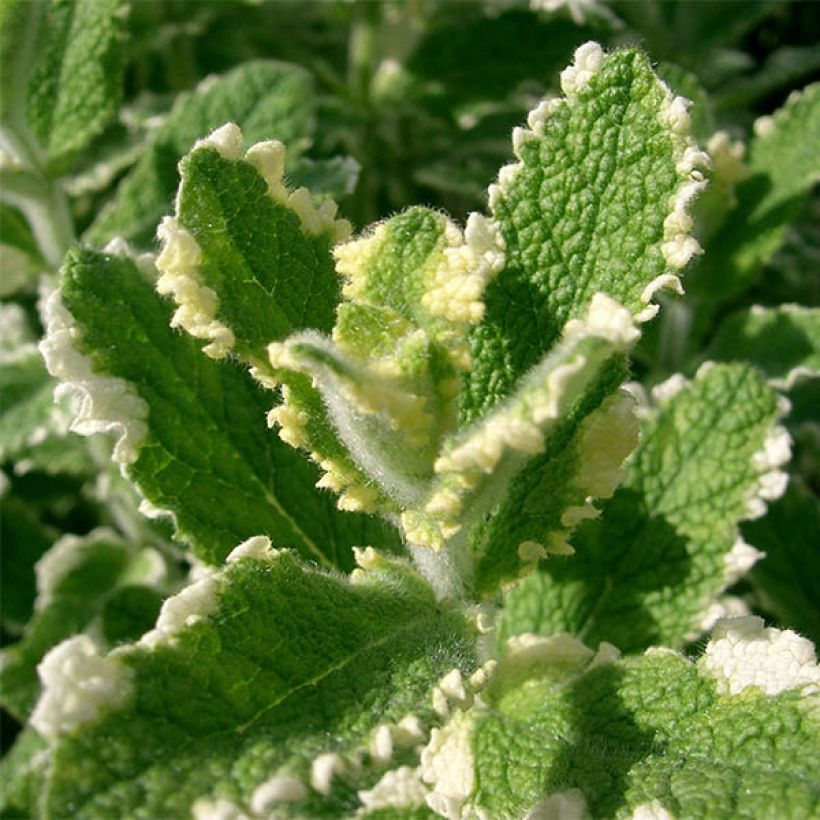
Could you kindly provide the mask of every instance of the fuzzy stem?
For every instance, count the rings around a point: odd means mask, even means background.
[[[472,556],[469,549],[469,544],[465,530],[462,528],[456,536],[446,542],[442,548],[437,550],[408,543],[407,547],[418,570],[432,586],[438,600],[464,600],[472,595],[473,577],[474,572]]]

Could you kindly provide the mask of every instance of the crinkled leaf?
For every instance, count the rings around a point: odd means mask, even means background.
[[[627,652],[655,645],[678,647],[698,633],[718,595],[755,561],[755,553],[739,540],[738,521],[760,513],[758,494],[770,498],[784,487],[786,476],[775,469],[788,455],[788,436],[774,425],[779,415],[777,395],[752,368],[740,365],[715,365],[662,404],[655,419],[647,421],[625,485],[604,505],[600,518],[582,525],[572,540],[575,555],[551,558],[507,594],[499,630],[500,638],[529,631],[544,635],[567,631],[589,642],[608,641]]]
[[[790,485],[784,497],[771,505],[766,517],[742,524],[743,537],[766,555],[748,575],[760,607],[766,612],[775,615],[779,622],[801,633],[816,643],[820,640],[820,546],[817,541],[817,534],[820,530],[820,503],[812,492],[796,478],[792,477]]]
[[[349,580],[305,568],[289,552],[265,553],[263,539],[254,539],[223,571],[200,582],[199,604],[195,588],[188,589],[188,604],[169,632],[171,602],[167,603],[155,632],[110,659],[129,670],[131,696],[120,708],[103,711],[97,725],[80,725],[58,739],[50,775],[47,811],[58,816],[69,810],[77,818],[126,813],[187,817],[195,800],[223,798],[246,808],[256,788],[275,775],[288,773],[300,785],[306,805],[300,816],[349,814],[358,801],[346,781],[362,765],[380,767],[366,756],[370,737],[376,725],[395,723],[411,711],[424,722],[433,718],[429,691],[439,677],[455,667],[467,672],[474,664],[472,632],[458,611],[436,608],[431,589],[408,567],[370,554],[364,562],[367,568]],[[326,779],[311,773],[311,761],[325,753],[338,753],[344,770]],[[326,785],[329,797],[316,793]]]
[[[253,140],[277,138],[291,145],[291,158],[296,158],[312,131],[314,122],[312,81],[309,75],[299,67],[268,61],[253,61],[244,64],[221,77],[207,80],[194,92],[180,96],[165,122],[157,129],[138,164],[122,181],[112,202],[102,211],[85,235],[87,240],[102,244],[117,234],[140,246],[151,246],[160,217],[170,210],[179,180],[177,163],[198,138],[228,121],[237,122]]]
[[[657,78],[646,56],[630,49],[603,56],[594,44],[582,46],[576,54],[576,64],[561,76],[567,99],[545,103],[530,115],[531,130],[519,131],[514,140],[519,163],[501,170],[498,187],[491,190],[491,207],[507,246],[505,266],[486,289],[486,318],[471,334],[473,365],[464,394],[463,417],[473,419],[509,392],[514,382],[554,343],[566,321],[581,316],[595,292],[604,292],[644,318],[655,285],[675,286],[674,272],[685,264],[698,246],[687,234],[692,224],[685,212],[687,201],[697,189],[699,155],[690,150],[686,109]]]
[[[0,684],[2,705],[24,723],[40,691],[35,668],[46,652],[60,642],[97,624],[112,644],[122,640],[135,640],[153,625],[161,602],[158,592],[143,585],[126,587],[145,591],[144,600],[151,599],[151,605],[140,609],[132,607],[127,618],[119,618],[113,635],[109,625],[110,608],[124,584],[138,584],[141,579],[161,581],[164,570],[160,556],[156,553],[137,552],[111,533],[98,532],[81,539],[71,535],[61,539],[41,558],[37,568],[38,592],[34,613],[19,641],[3,650]]]
[[[751,175],[736,188],[738,204],[717,236],[710,241],[703,262],[693,280],[695,293],[708,295],[710,299],[731,297],[753,284],[763,264],[771,258],[783,242],[787,226],[796,215],[803,200],[820,174],[820,159],[816,147],[820,139],[820,84],[815,84],[792,96],[783,107],[770,118],[764,118],[756,124],[756,136],[750,141],[748,163]]]
[[[696,74],[674,63],[665,62],[658,65],[657,72],[660,78],[678,93],[690,100],[692,104],[689,110],[692,122],[692,134],[699,142],[704,143],[714,134],[716,129],[712,102],[709,94]]]
[[[793,634],[764,629],[758,618],[724,621],[697,664],[667,649],[610,663],[612,647],[591,663],[593,652],[565,637],[518,645],[500,664],[496,679],[482,696],[482,704],[456,716],[423,753],[423,773],[436,787],[429,800],[454,812],[481,812],[491,817],[568,816],[558,809],[568,803],[576,808],[569,816],[616,817],[730,817],[772,815],[807,818],[816,815],[820,802],[816,771],[820,755],[817,696],[800,687],[819,677],[812,645]]]
[[[269,192],[269,182],[250,160],[225,156],[207,141],[186,155],[181,165],[182,180],[177,199],[177,221],[199,247],[198,258],[186,258],[176,266],[183,275],[195,277],[217,295],[216,319],[230,329],[236,341],[235,352],[245,360],[266,360],[266,345],[305,327],[328,331],[332,327],[339,286],[330,251],[334,237],[331,231],[305,229],[295,209],[286,202],[278,202]],[[166,251],[157,263],[164,273],[175,261],[168,241]]]
[[[152,507],[174,513],[178,535],[190,542],[200,559],[219,563],[237,541],[262,532],[271,536],[277,544],[291,546],[310,559],[342,568],[351,567],[351,544],[395,544],[395,538],[383,524],[334,511],[331,499],[313,490],[317,477],[315,469],[268,431],[264,420],[271,401],[234,363],[218,363],[202,355],[196,342],[170,328],[171,308],[154,291],[151,283],[130,258],[112,256],[89,250],[72,251],[65,266],[59,300],[70,315],[54,321],[68,321],[76,330],[71,344],[90,362],[90,373],[75,372],[70,365],[60,365],[65,336],[45,342],[54,349],[52,369],[66,381],[88,381],[92,397],[102,378],[103,394],[113,379],[117,399],[92,415],[80,432],[121,421],[130,432],[119,442],[125,449],[125,471]]]
[[[820,374],[820,308],[812,308],[795,305],[783,305],[779,307],[769,308],[757,306],[736,312],[723,320],[716,336],[707,351],[708,358],[719,361],[747,361],[757,366],[776,387],[789,388],[800,378]]]

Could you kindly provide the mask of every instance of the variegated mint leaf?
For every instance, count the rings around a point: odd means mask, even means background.
[[[655,76],[647,56],[630,49],[607,54],[596,43],[586,43],[576,51],[575,62],[560,75],[565,98],[545,101],[529,114],[528,127],[513,131],[513,145],[518,162],[504,167],[489,192],[490,208],[507,247],[503,268],[487,288],[485,319],[471,334],[473,363],[461,409],[465,420],[475,419],[511,391],[514,382],[554,344],[567,320],[582,317],[595,293],[602,292],[624,305],[641,321],[657,313],[651,297],[661,287],[680,289],[678,273],[699,250],[687,209],[704,184],[699,170],[708,160],[690,139],[686,100],[676,96]]]
[[[749,143],[747,177],[736,189],[737,205],[719,233],[707,245],[708,252],[692,281],[693,292],[711,300],[730,298],[753,284],[762,267],[782,245],[789,223],[797,215],[800,203],[820,176],[820,161],[816,147],[820,138],[820,84],[814,84],[792,95],[783,107],[772,116],[760,118],[755,125],[755,135]]]
[[[260,532],[326,566],[351,567],[353,543],[395,544],[395,540],[381,523],[336,512],[330,499],[312,490],[318,476],[313,468],[267,431],[264,418],[270,402],[247,375],[230,363],[220,364],[202,355],[196,341],[170,328],[171,307],[153,291],[153,261],[84,249],[71,251],[62,274],[62,286],[46,304],[47,335],[41,347],[50,370],[67,386],[61,389],[80,394],[80,406],[72,428],[83,435],[104,430],[118,434],[113,456],[143,495],[146,514],[173,513],[179,537],[188,541],[200,559],[214,563],[222,561],[236,541]]]
[[[154,624],[162,599],[161,591],[168,580],[169,571],[162,556],[153,549],[137,550],[112,532],[96,531],[84,537],[64,536],[39,560],[36,569],[38,595],[35,601],[35,611],[19,641],[3,649],[0,670],[0,703],[24,723],[40,693],[35,667],[52,647],[77,633],[92,630],[105,638],[110,645],[137,638]]]
[[[434,466],[436,477],[420,508],[406,510],[401,517],[405,535],[412,546],[440,551],[449,540],[443,559],[454,561],[468,587],[475,582],[469,565],[475,558],[484,576],[476,581],[483,592],[491,592],[500,581],[519,575],[523,565],[529,566],[547,550],[535,542],[514,542],[511,538],[487,532],[470,544],[470,530],[503,501],[513,479],[536,455],[560,453],[567,444],[567,427],[576,428],[581,420],[573,411],[615,356],[639,336],[629,311],[601,293],[595,296],[585,319],[568,321],[561,340],[518,384],[514,392],[479,421],[446,438]],[[576,475],[563,475],[563,488],[555,480],[556,506],[562,507],[538,534],[554,548],[565,543],[565,529],[575,523],[561,517],[586,507],[586,497],[601,490],[611,493],[617,483],[605,488],[586,486],[584,456],[576,451],[567,455]],[[600,461],[615,472],[636,443],[635,430],[620,426],[617,433],[624,435],[613,453],[598,441]],[[598,438],[597,430],[586,428],[578,433]],[[414,549],[418,560],[437,560],[429,556],[425,559]],[[574,491],[568,486],[576,481],[580,484]]]
[[[620,660],[616,648],[603,643],[596,653],[568,636],[539,637],[524,635],[511,639],[491,681],[474,707],[456,713],[444,728],[434,730],[422,755],[421,778],[431,788],[425,801],[443,817],[586,817],[643,818],[760,816],[763,805],[782,816],[809,818],[820,809],[816,771],[820,750],[818,695],[820,673],[812,644],[792,632],[765,628],[758,617],[720,621],[702,655],[695,663],[675,651],[658,649]]]
[[[285,149],[280,141],[259,143],[244,151],[242,130],[229,123],[197,143],[181,163],[181,183],[176,202],[176,216],[166,218],[158,231],[164,247],[156,263],[162,275],[157,284],[160,293],[172,295],[179,306],[173,322],[196,337],[209,340],[204,352],[217,359],[232,353],[257,367],[266,368],[266,345],[304,328],[330,331],[340,290],[330,251],[333,244],[351,233],[349,223],[335,219],[336,206],[329,200],[316,208],[307,189],[288,191],[283,178]]]
[[[314,201],[306,188],[290,190],[284,180],[285,147],[278,141],[261,142],[243,151],[243,135],[236,125],[227,124],[197,143],[181,164],[182,183],[177,198],[176,216],[166,218],[158,230],[164,246],[156,262],[162,274],[156,285],[160,293],[172,295],[178,306],[172,322],[195,337],[208,340],[203,352],[217,359],[232,354],[251,367],[253,375],[267,388],[286,382],[281,392],[285,407],[270,418],[282,428],[281,437],[293,445],[306,448],[327,475],[326,486],[346,491],[340,503],[345,510],[373,509],[389,503],[352,460],[328,418],[323,399],[308,379],[292,373],[287,378],[269,362],[268,346],[306,328],[330,332],[341,288],[331,252],[332,245],[350,234],[349,222],[335,219],[336,207],[332,200]]]
[[[320,464],[324,459],[321,442],[314,439],[308,412],[298,425],[300,392],[289,373],[300,372],[310,375],[321,393],[328,416],[354,463],[391,504],[404,509],[422,504],[444,436],[455,426],[460,373],[470,365],[465,331],[483,315],[481,292],[503,257],[503,248],[492,223],[474,213],[463,232],[438,212],[415,207],[377,226],[371,234],[334,247],[337,271],[344,278],[343,301],[339,306],[331,341],[312,333],[298,334],[269,346],[268,357],[277,377],[287,382],[284,405],[272,414],[286,440],[300,441]],[[343,505],[356,498],[355,489],[344,486]]]
[[[637,445],[639,428],[633,397],[622,389],[607,396],[593,412],[586,411],[611,390],[604,378],[600,387],[589,391],[582,401],[550,437],[546,451],[531,462],[513,482],[503,503],[483,525],[478,526],[472,536],[472,549],[477,554],[476,585],[481,593],[491,593],[502,583],[513,580],[535,568],[540,560],[551,555],[571,555],[570,534],[581,521],[598,516],[599,510],[593,501],[610,497],[627,475],[622,463]]]
[[[766,376],[771,384],[780,389],[790,389],[801,379],[820,376],[820,309],[789,304],[771,308],[756,306],[736,312],[722,320],[717,334],[707,351],[709,359],[720,361],[747,361],[759,368]]]
[[[118,235],[140,247],[151,248],[158,223],[170,210],[179,182],[177,164],[197,139],[229,121],[238,123],[251,141],[274,138],[288,142],[290,161],[297,160],[314,128],[314,93],[310,75],[300,67],[269,61],[248,61],[222,76],[206,78],[193,92],[180,95],[164,122],[154,132],[138,163],[121,182],[114,198],[99,214],[84,236],[87,241],[102,245]]]
[[[568,558],[553,557],[507,593],[499,630],[500,637],[530,632],[548,635],[566,631],[588,642],[607,641],[628,652],[654,645],[677,647],[694,638],[722,614],[717,596],[747,571],[762,555],[740,537],[739,521],[764,515],[767,501],[777,499],[785,489],[788,475],[779,469],[790,457],[790,437],[777,422],[783,411],[777,395],[753,368],[737,364],[703,367],[691,383],[678,376],[656,390],[659,405],[644,422],[640,445],[632,461],[626,483],[603,507],[600,519],[583,524],[571,541],[576,553]]]
[[[272,551],[268,539],[256,536],[235,549],[223,570],[209,574],[165,602],[155,628],[136,644],[102,655],[82,637],[56,646],[39,667],[45,688],[31,724],[55,742],[45,812],[57,817],[69,811],[76,818],[121,814],[207,817],[214,807],[227,806],[248,816],[268,816],[292,807],[298,816],[350,815],[358,804],[357,783],[377,781],[386,766],[425,739],[430,721],[436,717],[430,692],[445,674],[441,686],[449,692],[475,667],[473,629],[458,611],[436,605],[431,589],[410,567],[367,550],[359,554],[360,569],[348,579],[305,567],[289,552]]]
[[[820,502],[812,491],[796,477],[792,475],[787,491],[781,499],[770,505],[766,517],[742,524],[743,538],[765,553],[765,557],[754,566],[748,577],[758,607],[815,642],[820,641],[820,548],[816,536],[820,529]]]

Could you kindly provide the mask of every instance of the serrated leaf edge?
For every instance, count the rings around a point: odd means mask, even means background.
[[[676,138],[675,167],[681,178],[677,190],[670,200],[670,211],[664,222],[664,235],[660,250],[669,269],[644,287],[640,300],[647,306],[634,315],[639,324],[651,320],[659,312],[659,305],[653,302],[654,295],[661,290],[671,290],[682,295],[683,289],[677,272],[683,269],[694,256],[702,252],[699,244],[692,234],[694,223],[688,212],[692,202],[707,186],[702,171],[710,167],[710,157],[696,145],[690,135],[690,119],[687,109],[691,102],[682,97],[674,95],[667,85],[658,79],[665,96],[665,105],[659,116],[662,123]],[[527,114],[527,128],[514,128],[512,137],[514,153],[518,161],[504,166],[499,170],[497,182],[488,187],[488,201],[491,212],[505,196],[513,180],[523,166],[521,147],[528,141],[542,137],[546,120],[560,107],[573,102],[603,65],[606,55],[598,43],[591,41],[580,45],[575,51],[573,64],[561,73],[561,84],[565,97],[544,100]]]

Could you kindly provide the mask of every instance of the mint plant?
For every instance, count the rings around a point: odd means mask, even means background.
[[[812,54],[795,51],[786,80],[776,51],[755,77],[737,76],[720,54],[769,18],[763,7],[747,20],[729,3],[694,10],[689,57],[631,3],[486,4],[206,4],[158,10],[149,4],[6,0],[0,6],[3,278],[0,442],[3,544],[1,704],[20,729],[0,762],[0,806],[10,818],[192,817],[196,820],[283,818],[814,817],[820,807],[818,693],[816,392],[820,370],[820,314],[811,293],[820,88],[809,84],[739,137],[753,104],[811,72]],[[443,44],[474,39],[509,56],[491,79],[462,48],[457,72]],[[638,34],[663,62],[628,44]],[[236,17],[236,41],[217,36]]]

